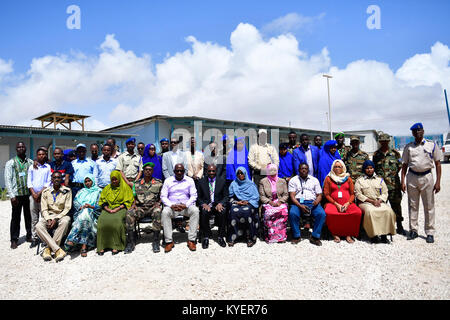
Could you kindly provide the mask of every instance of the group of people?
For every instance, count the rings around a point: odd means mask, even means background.
[[[312,226],[309,242],[320,247],[323,225],[327,227],[335,242],[346,241],[352,244],[363,229],[372,243],[389,243],[387,235],[406,234],[401,223],[403,219],[400,205],[402,192],[408,191],[410,226],[408,241],[418,237],[417,219],[420,196],[424,202],[425,214],[425,232],[429,243],[434,241],[434,193],[440,190],[440,150],[435,143],[423,138],[424,130],[420,122],[410,128],[416,140],[406,146],[402,156],[389,146],[390,136],[382,133],[378,139],[381,146],[370,161],[369,155],[361,150],[359,136],[350,136],[350,146],[344,146],[344,134],[340,133],[323,145],[320,136],[315,137],[313,146],[308,135],[302,134],[298,145],[295,131],[288,134],[289,143],[280,143],[279,151],[267,141],[267,130],[261,129],[258,133],[258,143],[246,148],[245,138],[235,138],[233,146],[225,135],[220,151],[216,142],[211,142],[204,153],[196,149],[195,138],[190,139],[190,151],[180,149],[180,139],[161,139],[159,154],[155,144],[138,143],[136,152],[136,138],[126,140],[126,152],[120,153],[113,139],[108,139],[101,149],[102,155],[98,156],[97,144],[90,145],[91,157],[87,157],[87,147],[83,144],[76,145],[75,159],[70,160],[71,153],[58,148],[53,149],[53,161],[49,161],[46,147],[39,147],[34,160],[26,158],[26,145],[20,141],[16,146],[17,156],[6,163],[5,180],[12,206],[11,233],[11,249],[17,248],[22,207],[24,212],[27,239],[33,248],[41,241],[47,245],[42,254],[43,259],[61,261],[69,251],[78,250],[83,258],[89,250],[96,248],[98,254],[103,255],[106,250],[111,250],[113,255],[121,251],[132,253],[137,241],[136,222],[145,217],[151,217],[152,249],[154,253],[160,252],[160,235],[163,230],[164,252],[170,252],[174,246],[173,227],[187,234],[187,247],[194,252],[199,238],[203,249],[209,248],[213,224],[218,226],[217,244],[231,247],[241,240],[251,247],[260,239],[270,243],[285,243],[288,238],[288,225],[292,231],[291,243],[296,244],[301,241],[301,229],[308,233]],[[430,170],[436,166],[437,179],[435,184]],[[178,224],[184,217],[189,218],[186,226]]]

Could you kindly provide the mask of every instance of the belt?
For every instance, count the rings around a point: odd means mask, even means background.
[[[417,172],[411,169],[409,169],[409,173],[410,172],[414,174],[419,176],[423,176],[428,174],[431,173],[431,169],[428,170],[423,172]]]

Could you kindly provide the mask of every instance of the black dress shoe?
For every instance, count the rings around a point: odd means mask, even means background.
[[[226,247],[226,243],[224,239],[221,237],[219,237],[218,240],[218,244],[222,247]]]
[[[386,235],[382,235],[380,238],[380,241],[381,243],[390,244],[390,241],[388,240]]]
[[[407,239],[408,240],[413,240],[418,237],[418,236],[417,232],[411,231]]]
[[[209,240],[208,238],[204,238],[202,242],[202,247],[203,249],[207,249],[209,246]]]
[[[376,236],[372,238],[371,237],[370,241],[372,244],[376,244],[380,243],[380,237]]]
[[[27,242],[31,243],[32,241],[32,237],[31,236],[27,236],[26,238],[26,242]]]
[[[98,252],[96,253],[100,256],[103,256],[104,254],[104,252]]]
[[[11,245],[10,248],[13,249],[17,249],[18,245],[17,246],[17,241],[11,241]]]
[[[34,248],[35,247],[39,244],[39,240],[32,240],[31,245],[30,243],[30,248]]]
[[[316,237],[311,236],[309,241],[311,241],[309,242],[317,246],[322,246],[322,244],[320,240],[321,239],[314,238]]]
[[[433,235],[428,235],[426,239],[426,242],[429,243],[434,243],[434,239]]]

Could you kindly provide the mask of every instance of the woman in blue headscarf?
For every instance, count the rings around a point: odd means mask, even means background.
[[[238,167],[243,167],[247,170],[249,180],[253,179],[251,176],[251,171],[248,164],[248,151],[245,144],[245,137],[240,137],[235,139],[234,144],[234,148],[229,153],[226,162],[226,179],[229,184],[236,179],[236,171]]]
[[[233,246],[237,239],[243,236],[245,236],[247,240],[247,246],[250,247],[256,243],[258,226],[258,218],[257,211],[259,204],[259,192],[255,184],[248,178],[248,174],[246,168],[239,166],[235,172],[236,176],[235,180],[231,184],[229,188],[229,193],[231,205],[229,218],[230,224],[228,236],[228,245]]]
[[[91,174],[87,174],[84,180],[84,188],[79,191],[74,199],[73,204],[75,210],[74,219],[71,230],[65,242],[66,250],[70,250],[70,248],[81,244],[81,256],[86,257],[88,248],[96,248],[97,220],[100,214],[101,208],[98,204],[98,201],[102,190],[96,185],[94,176]]]
[[[330,172],[334,161],[341,158],[337,149],[337,140],[328,140],[320,151],[320,155],[318,169],[318,179],[322,188],[323,186],[324,180]]]
[[[148,144],[145,148],[142,161],[143,164],[151,162],[154,164],[152,177],[164,181],[164,179],[162,169],[162,157],[156,154],[156,146],[153,144]]]

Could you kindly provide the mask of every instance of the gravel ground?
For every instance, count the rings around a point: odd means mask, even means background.
[[[243,242],[231,248],[222,248],[213,241],[208,250],[203,250],[199,244],[196,252],[190,252],[186,246],[186,234],[174,234],[179,241],[168,255],[162,251],[155,255],[151,249],[151,237],[145,234],[131,255],[119,254],[113,257],[109,251],[102,258],[91,251],[85,259],[74,253],[59,263],[45,261],[24,241],[25,233],[22,217],[21,238],[18,249],[12,251],[9,246],[10,201],[0,202],[0,299],[231,299],[441,299],[450,299],[450,273],[449,247],[450,203],[450,164],[443,164],[442,190],[436,197],[436,232],[434,244],[426,244],[423,229],[424,222],[423,211],[420,212],[419,238],[413,241],[407,241],[405,236],[395,235],[391,245],[381,244],[375,245],[362,241],[349,244],[344,241],[338,244],[331,241],[323,241],[323,247],[312,246],[307,240],[295,246],[289,243],[269,245],[260,241],[250,249]],[[404,217],[408,217],[406,195],[402,203]]]

